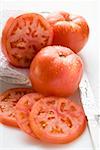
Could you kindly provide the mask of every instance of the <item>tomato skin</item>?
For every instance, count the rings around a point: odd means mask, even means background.
[[[30,113],[29,120],[30,118],[30,124],[32,129],[35,134],[41,141],[56,144],[60,144],[67,143],[71,142],[77,138],[82,134],[86,127],[87,122],[86,119],[83,109],[79,106],[73,102],[66,98],[51,97],[47,97],[42,99],[41,100],[34,104]],[[63,111],[65,112],[61,112],[58,108],[59,108],[59,103],[63,104],[64,103],[65,105],[68,101],[69,105],[66,105],[66,110]],[[54,114],[50,114],[50,112],[54,112]],[[71,108],[70,106],[72,105],[73,107]],[[70,108],[70,109],[68,108],[69,106]],[[55,105],[54,103],[55,100]],[[53,100],[53,104],[52,102]],[[51,101],[51,105],[50,103]],[[76,110],[73,110],[74,109]]]
[[[10,58],[8,56],[7,51],[5,45],[5,44],[7,41],[7,33],[9,29],[13,23],[14,22],[14,18],[12,17],[10,17],[7,21],[2,32],[2,36],[1,41],[2,51],[10,63]]]
[[[14,89],[10,89],[0,94],[0,122],[4,124],[9,126],[18,127],[18,125],[15,118],[15,106],[21,96],[26,95],[24,94],[33,92],[33,89],[29,88],[12,88]],[[16,94],[17,93],[19,94]]]
[[[36,91],[41,93],[45,95],[62,96],[68,96],[74,93],[76,89],[77,89],[82,76],[83,70],[83,63],[80,57],[74,53],[74,52],[67,48],[59,46],[50,46],[43,48],[36,56],[32,62],[32,63],[30,67],[30,79],[33,87]]]
[[[38,14],[34,13],[30,13],[28,14],[23,14],[15,18],[10,18],[7,22],[3,30],[2,35],[2,50],[7,59],[10,63],[16,67],[26,68],[29,67],[31,62],[33,58],[40,49],[48,45],[51,45],[53,38],[53,30],[51,26],[47,21],[45,18]]]
[[[48,16],[47,19],[49,23],[53,26],[54,36],[53,41],[53,45],[59,45],[67,47],[71,49],[76,53],[77,53],[84,47],[88,40],[89,34],[89,27],[86,21],[82,16],[78,16],[70,14],[66,12],[60,12],[56,13],[55,15],[55,13]]]
[[[32,137],[36,137],[32,130],[30,126],[29,119],[29,114],[33,105],[39,100],[44,97],[42,96],[44,95],[42,95],[38,93],[30,93],[28,94],[27,94],[20,98],[21,99],[17,102],[15,111],[15,115],[17,123],[22,131],[23,131],[28,134],[32,136]]]

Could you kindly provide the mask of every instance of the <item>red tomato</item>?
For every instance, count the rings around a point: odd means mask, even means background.
[[[54,32],[53,45],[61,45],[67,47],[71,49],[76,53],[77,53],[83,48],[86,43],[88,39],[89,33],[89,29],[88,25],[86,21],[83,17],[70,14],[66,12],[57,12],[59,13],[50,14],[47,18],[48,21],[53,27]]]
[[[19,16],[15,18],[10,18],[6,24],[3,31],[2,36],[2,50],[10,63],[15,66],[18,67],[29,67],[30,64],[33,58],[38,51],[42,48],[52,43],[53,35],[53,30],[51,26],[47,21],[47,20],[42,17],[41,15],[33,13],[29,13],[31,14],[24,14]]]
[[[30,117],[29,118],[31,127],[36,136],[41,140],[45,142],[61,144],[59,143],[67,143],[72,141],[81,135],[84,130],[86,126],[86,120],[85,115],[83,111],[82,107],[81,107],[70,100],[65,98],[51,97],[47,97],[49,98],[44,98],[34,104],[30,113]]]
[[[0,122],[7,125],[18,127],[15,117],[15,108],[16,104],[20,98],[24,95],[33,91],[32,89],[28,88],[13,88],[15,89],[10,89],[0,94]]]
[[[32,136],[35,137],[35,136],[30,126],[29,119],[29,114],[31,110],[32,107],[36,101],[40,100],[43,96],[43,95],[36,93],[32,93],[25,95],[22,97],[21,98],[16,105],[16,116],[15,114],[16,120],[19,126],[23,131]]]
[[[82,76],[83,67],[83,63],[80,57],[74,53],[74,52],[69,49],[65,47],[59,46],[49,46],[44,48],[36,55],[36,56],[33,60],[30,69],[30,78],[34,89],[39,92],[46,95],[63,96],[68,96],[75,92],[76,88],[77,89]]]

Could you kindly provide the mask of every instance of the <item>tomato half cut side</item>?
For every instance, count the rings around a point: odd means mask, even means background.
[[[32,137],[36,137],[32,130],[30,126],[29,119],[29,114],[33,105],[39,100],[43,97],[43,95],[36,93],[32,93],[25,95],[20,99],[16,105],[16,116],[15,114],[16,120],[20,128],[26,133],[32,136]]]
[[[41,140],[45,142],[60,144],[63,143],[68,143],[72,141],[81,135],[84,130],[86,126],[86,118],[83,110],[82,107],[79,106],[73,102],[72,102],[68,99],[64,98],[52,97],[45,97],[47,98],[43,98],[39,101],[34,104],[30,113],[30,117],[29,118],[31,127],[36,136]],[[69,102],[69,106],[68,104]],[[64,107],[66,108],[63,108]]]
[[[16,104],[22,96],[28,93],[30,93],[34,91],[30,88],[12,88],[14,89],[10,89],[0,94],[0,122],[6,125],[17,127],[18,127],[18,125],[15,118],[15,108]]]
[[[10,19],[9,22],[11,21],[12,22],[10,26],[7,23],[2,34],[2,45],[3,49],[2,49],[5,55],[6,56],[7,56],[9,62],[13,65],[17,67],[29,67],[31,62],[33,58],[40,49],[48,45],[51,45],[53,37],[53,30],[51,26],[47,21],[45,18],[38,14],[34,13],[26,13],[28,14],[23,14],[13,19],[13,23]]]

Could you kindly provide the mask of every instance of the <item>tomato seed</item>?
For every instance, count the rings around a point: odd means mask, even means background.
[[[71,128],[72,127],[72,123],[70,119],[69,118],[68,116],[67,118],[63,119],[65,118],[61,118],[61,122],[62,120],[66,125],[67,123],[67,126]]]
[[[62,113],[63,111],[64,113],[64,109],[66,105],[65,103],[61,103],[60,109]]]
[[[40,123],[43,128],[45,128],[47,125],[48,124],[44,121],[41,121]]]
[[[52,127],[51,133],[63,133],[65,132],[61,129],[63,128],[61,128],[56,125],[55,127]]]
[[[20,111],[20,115],[19,113],[21,119],[24,119],[26,116],[22,113]]]
[[[49,101],[48,100],[47,105],[52,105],[53,104],[54,105],[55,104],[55,100],[51,100],[53,101]]]
[[[42,115],[40,114],[45,113],[45,111],[41,111],[43,110],[39,111],[37,115]]]
[[[70,106],[70,108],[72,111],[76,111],[76,108],[74,106]]]

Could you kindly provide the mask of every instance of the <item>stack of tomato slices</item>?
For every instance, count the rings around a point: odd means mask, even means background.
[[[44,142],[55,143],[67,143],[72,141],[81,135],[84,130],[86,126],[86,118],[83,110],[82,107],[67,98],[57,97],[52,96],[46,97],[43,95],[32,91],[32,89],[24,88],[16,88],[14,89],[8,90],[0,95],[0,121],[5,124],[7,125],[14,126],[18,126],[26,133],[35,138],[37,138]]]
[[[72,141],[81,135],[86,127],[87,121],[82,107],[73,101],[68,98],[77,90],[77,89],[81,80],[83,71],[83,62],[81,58],[77,53],[82,50],[86,43],[88,39],[89,29],[88,25],[86,21],[83,17],[70,14],[63,11],[51,14],[46,18],[39,14],[35,13],[31,13],[23,14],[19,16],[15,17],[10,17],[6,23],[3,30],[2,35],[1,43],[2,47],[2,51],[7,59],[9,63],[16,67],[25,68],[30,68],[29,75],[30,80],[32,84],[32,88],[18,88],[10,89],[0,94],[0,122],[4,124],[9,126],[18,127],[27,134],[44,142],[53,143],[57,144],[68,143]]]

